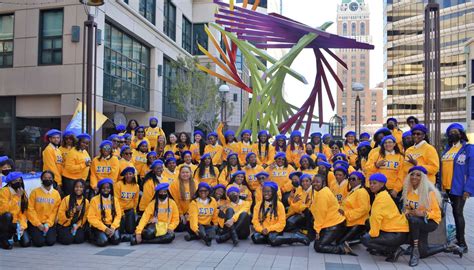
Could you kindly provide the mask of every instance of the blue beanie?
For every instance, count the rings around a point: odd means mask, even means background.
[[[63,137],[71,136],[75,136],[74,132],[70,130],[67,130],[63,133]]]
[[[323,161],[327,161],[327,159],[326,155],[322,153],[318,153],[317,156],[317,160],[319,158],[323,160]]]
[[[395,144],[396,142],[396,138],[392,135],[387,135],[389,136],[385,136],[381,141],[381,144],[383,144],[388,140],[392,140]]]
[[[402,138],[409,137],[407,136],[412,136],[412,135],[411,131],[407,131],[402,134]]]
[[[100,180],[97,185],[98,185],[99,189],[102,185],[109,183],[107,184],[113,185],[113,180],[109,178],[105,178],[101,180]]]
[[[332,137],[332,135],[330,134],[324,134],[322,138],[324,140],[329,137],[333,138]]]
[[[195,132],[194,130],[193,136],[200,135],[202,137],[204,137],[204,133],[202,131],[198,130],[196,130]]]
[[[291,132],[290,137],[291,138],[298,136],[298,137],[302,137],[302,133],[298,130],[295,130]]]
[[[207,158],[211,158],[212,159],[210,154],[208,153],[206,153],[202,155],[200,159],[202,161]]]
[[[307,179],[312,180],[312,176],[309,174],[302,174],[299,178],[300,182],[301,181],[306,178],[309,178]]]
[[[258,132],[258,137],[260,137],[262,135],[267,135],[268,137],[268,131],[266,130],[262,130]]]
[[[339,171],[345,172],[344,173],[346,176],[348,173],[348,171],[346,167],[342,166],[336,166],[338,167],[334,167],[334,172]]]
[[[315,132],[311,134],[310,137],[322,137],[322,133],[320,132]]]
[[[149,123],[150,123],[154,120],[158,123],[159,122],[157,117],[152,116],[152,117],[149,118]]]
[[[111,134],[107,139],[107,140],[111,141],[117,138],[119,136],[116,134]]]
[[[375,181],[383,183],[386,183],[387,182],[387,178],[384,174],[380,173],[375,173],[370,176],[369,181]]]
[[[267,181],[269,182],[264,182],[263,187],[269,187],[276,191],[278,190],[278,184],[272,181]]]
[[[453,123],[449,125],[446,130],[446,134],[449,134],[450,131],[454,129],[456,129],[460,131],[460,132],[464,132],[464,128],[461,124],[457,123]]]
[[[122,146],[120,152],[121,156],[125,150],[131,149],[130,146],[126,145],[124,146]]]
[[[358,176],[356,177],[360,180],[362,180],[360,181],[364,183],[365,181],[365,177],[363,173],[359,171],[356,171],[352,172],[349,176],[349,177],[353,175]]]
[[[140,129],[144,129],[143,130],[145,129],[144,126],[138,126],[135,128],[135,132],[136,131]]]
[[[248,134],[251,135],[252,134],[251,130],[245,129],[247,130],[242,130],[241,133],[241,138],[244,134]]]
[[[255,155],[256,157],[256,154],[252,152],[248,152],[250,153],[247,153],[246,158],[247,161],[251,155]]]
[[[298,176],[299,179],[303,173],[299,171],[294,171],[290,173],[289,176],[290,181],[293,177],[294,176]]]
[[[58,135],[61,136],[61,131],[56,129],[52,129],[50,130],[46,133],[47,138],[48,137],[50,137]]]
[[[228,160],[233,156],[235,156],[238,160],[238,154],[234,152],[230,153],[227,155],[227,160]]]
[[[198,186],[198,190],[202,188],[205,188],[210,191],[211,189],[210,185],[208,183],[204,182],[200,182]]]
[[[356,134],[354,131],[348,131],[345,135],[346,139],[348,136],[354,136],[355,138]]]
[[[151,156],[157,156],[157,153],[154,151],[150,151],[152,152],[147,153],[146,157],[147,159]]]
[[[188,154],[192,156],[192,152],[188,150],[186,150],[181,153],[181,157],[183,157]]]
[[[126,130],[126,126],[124,124],[120,124],[116,126],[116,130],[120,132],[123,131],[124,131]]]
[[[275,154],[274,158],[275,160],[279,158],[285,158],[286,160],[286,154],[283,152],[279,152]]]
[[[207,135],[207,139],[210,139],[208,138],[212,137],[218,138],[218,136],[216,132],[211,132]]]
[[[286,141],[287,140],[286,135],[282,134],[279,134],[275,136],[275,140],[278,141],[278,140],[282,140]]]
[[[76,136],[78,140],[82,139],[86,139],[90,141],[91,140],[91,136],[89,134],[85,133],[82,133]]]
[[[105,140],[100,143],[99,148],[102,148],[108,145],[110,147],[112,147],[112,142],[108,140]]]
[[[346,161],[342,160],[338,160],[334,162],[333,165],[334,168],[342,166],[342,167],[346,168],[346,170],[348,169],[350,164]]]
[[[411,132],[413,133],[415,131],[420,131],[426,134],[428,133],[428,131],[426,127],[422,124],[416,124],[416,125],[412,127]]]
[[[370,138],[370,134],[366,132],[362,133],[359,135],[359,137],[360,139],[364,137],[369,138]]]
[[[164,157],[169,156],[167,155],[172,155],[174,158],[174,152],[172,151],[166,151],[163,156]]]
[[[343,153],[339,153],[335,155],[334,155],[332,159],[334,160],[334,159],[338,157],[343,157],[341,158],[347,159],[347,156]]]
[[[225,139],[226,138],[230,136],[236,137],[235,136],[235,132],[231,130],[227,130],[224,134]]]
[[[387,122],[392,121],[396,123],[397,125],[398,122],[396,121],[398,120],[392,117],[391,117],[387,119],[386,123],[389,123]]]
[[[319,166],[323,166],[327,168],[328,169],[329,169],[333,166],[329,163],[324,161],[321,161],[316,164]]]
[[[134,167],[127,167],[125,168],[124,168],[120,174],[122,176],[126,176],[124,175],[130,172],[134,174],[135,174],[135,170],[136,171]]]
[[[150,165],[150,169],[154,169],[155,167],[160,165],[163,166],[164,164],[162,160],[158,159],[156,160]]]
[[[359,144],[357,147],[358,152],[361,148],[365,147],[369,147],[371,146],[370,142],[366,141],[359,143]]]
[[[158,184],[155,188],[155,191],[167,190],[169,189],[169,183],[162,183]]]
[[[132,135],[127,133],[126,134],[125,133],[123,137],[125,137],[123,138],[127,140],[132,138]]]
[[[177,161],[175,157],[171,157],[171,158],[166,159],[164,163],[165,165],[166,166],[167,166],[169,162],[174,162],[172,161],[176,162]]]
[[[229,186],[226,193],[228,194],[232,192],[240,193],[240,191],[238,187],[234,185],[230,185],[232,186]]]
[[[306,154],[302,155],[300,159],[300,164],[303,159],[307,159],[312,160],[311,156],[310,156]]]
[[[0,156],[0,164],[7,161],[9,159],[8,156]]]
[[[22,177],[23,174],[21,172],[15,171],[16,172],[11,172],[6,176],[5,181],[7,184]]]
[[[380,133],[391,133],[391,132],[388,128],[384,127],[383,127],[379,129],[375,132],[374,137]]]
[[[231,178],[233,178],[238,175],[244,175],[244,177],[246,173],[244,172],[246,171],[240,170],[237,171],[231,174]]]
[[[217,189],[221,188],[225,190],[226,189],[225,185],[221,184],[217,184],[217,185],[213,187],[213,190],[217,190]]]
[[[426,175],[428,174],[427,169],[422,166],[414,166],[410,168],[408,172],[409,174],[416,170],[419,171],[420,171]]]
[[[146,144],[148,147],[148,142],[146,140],[142,140],[137,146],[137,148],[139,148],[144,144]]]
[[[255,175],[256,178],[259,178],[260,176],[264,176],[268,178],[270,176],[266,171],[262,171],[256,174]]]

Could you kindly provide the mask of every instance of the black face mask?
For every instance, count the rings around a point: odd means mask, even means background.
[[[449,142],[451,143],[455,143],[459,141],[460,141],[460,135],[458,134],[449,134],[448,137]]]
[[[239,199],[239,195],[235,194],[231,195],[229,195],[229,198],[231,202],[237,202]]]
[[[157,123],[153,122],[154,123],[150,123],[150,127],[155,128],[157,125]]]
[[[292,182],[293,187],[297,188],[297,186],[298,188],[300,184],[298,183],[300,182]]]
[[[107,198],[109,198],[110,194],[111,193],[107,193],[107,195],[105,192],[101,191],[100,193],[102,197]]]
[[[2,170],[2,174],[5,176],[6,176],[13,170],[9,169],[4,169],[6,170]]]
[[[169,196],[166,194],[159,194],[157,195],[160,200],[164,200]]]
[[[17,190],[22,187],[22,183],[20,182],[16,182],[18,183],[14,183],[10,185],[12,189]]]
[[[403,141],[403,145],[404,149],[407,149],[415,144],[413,143],[415,142],[411,141],[406,142],[408,141]]]
[[[395,127],[395,125],[391,124],[387,124],[387,128],[391,130],[393,130]]]
[[[53,180],[42,180],[42,184],[46,187],[48,187],[52,185],[53,185]]]
[[[311,155],[315,152],[312,150],[306,150],[306,154],[309,155]]]

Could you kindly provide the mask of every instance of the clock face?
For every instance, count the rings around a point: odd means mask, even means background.
[[[355,11],[357,10],[359,6],[358,3],[354,2],[351,2],[349,6],[349,8],[351,11]]]

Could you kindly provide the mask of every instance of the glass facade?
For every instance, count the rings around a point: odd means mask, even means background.
[[[14,34],[13,36],[14,14],[9,14],[7,15],[0,15],[0,67],[13,67],[13,40]]]
[[[192,53],[192,23],[184,16],[183,15],[182,31],[182,45],[183,49],[184,49],[190,53]]]
[[[0,156],[7,155],[13,158],[15,141],[16,137],[14,132],[15,120],[14,122],[15,112],[15,97],[0,97]]]
[[[149,21],[153,24],[155,24],[156,1],[157,0],[139,0],[139,13]]]
[[[171,99],[170,94],[172,90],[173,84],[176,79],[176,67],[173,61],[169,58],[165,56],[163,59],[163,112],[162,112],[164,116],[180,119],[182,118],[178,112],[176,111],[176,107]]]
[[[423,45],[424,41],[424,10],[427,0],[409,1],[385,0],[384,6],[385,18],[385,41],[387,48],[384,56],[385,65],[387,108],[387,117],[393,116],[403,119],[410,115],[416,115],[422,118],[424,113],[422,96],[424,92],[424,49]],[[464,53],[464,43],[474,36],[474,32],[458,27],[474,23],[474,6],[462,4],[470,1],[452,0],[439,0],[435,2],[440,3],[441,55],[441,82],[442,112],[459,112],[465,114],[466,106],[466,57]],[[453,122],[451,118],[442,116],[442,122]],[[459,119],[459,114],[451,116]]]
[[[150,49],[136,39],[107,22],[106,21],[104,39],[104,81],[103,90],[104,100],[136,108],[147,111],[149,108],[149,92],[150,70]]]
[[[63,9],[57,10],[45,10],[41,11],[40,16],[39,50],[39,65],[58,65],[62,64],[63,32]]]
[[[205,29],[206,23],[195,23],[197,24],[193,24],[193,55],[203,55],[203,53],[199,50],[198,45],[199,44],[205,48],[206,49],[208,49],[208,37],[205,31]]]
[[[163,16],[164,22],[164,28],[163,30],[165,34],[173,40],[175,41],[176,39],[176,6],[170,2],[172,1],[170,0],[165,0],[164,3],[164,18]]]

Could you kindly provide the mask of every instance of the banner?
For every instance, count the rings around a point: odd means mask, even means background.
[[[82,133],[82,102],[79,101],[75,111],[72,118],[70,122],[66,128],[66,131],[71,131],[76,135]],[[93,130],[92,134],[88,134],[92,136],[96,130],[99,130],[108,118],[104,115],[102,113],[96,112],[95,111],[96,122],[96,126],[95,131]],[[87,123],[87,118],[85,114],[84,119]],[[83,109],[87,110],[87,108],[85,104]]]

